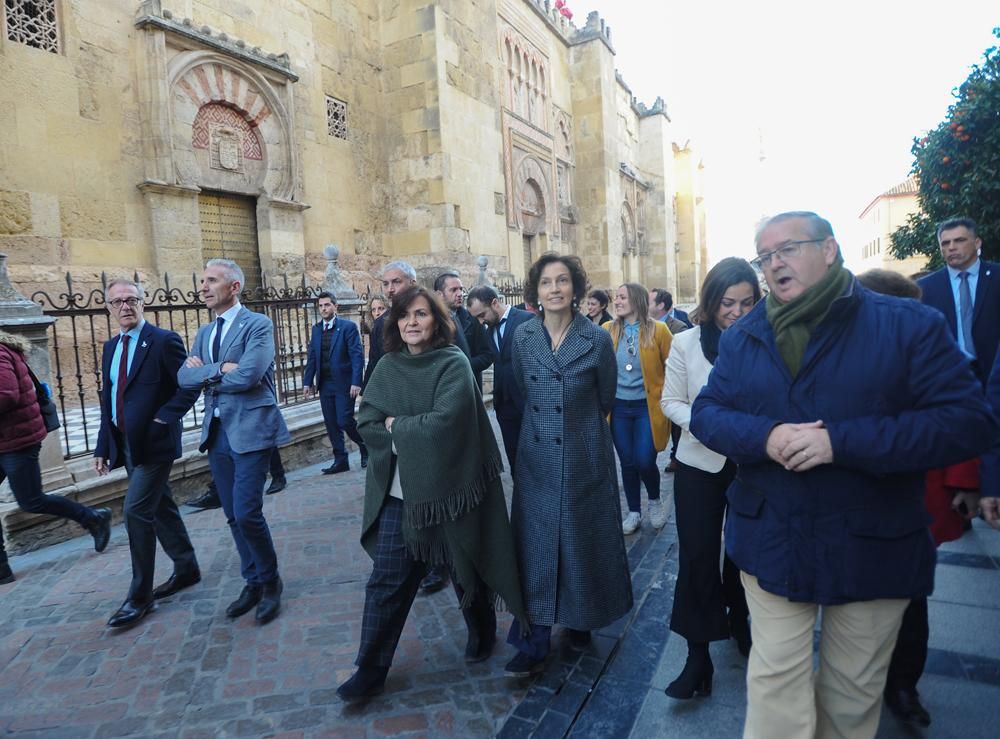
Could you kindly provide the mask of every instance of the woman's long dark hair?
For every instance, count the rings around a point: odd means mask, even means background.
[[[710,269],[703,282],[700,290],[698,307],[693,313],[692,319],[700,325],[714,323],[724,294],[730,287],[745,282],[751,283],[755,305],[760,300],[762,295],[757,274],[747,260],[736,257],[727,257]]]

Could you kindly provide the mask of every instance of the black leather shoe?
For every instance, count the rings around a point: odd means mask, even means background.
[[[931,723],[931,715],[921,703],[917,691],[913,689],[897,689],[887,688],[884,694],[885,704],[901,722],[915,726],[928,727]]]
[[[544,669],[545,660],[533,658],[523,652],[518,651],[514,658],[505,666],[505,675],[508,677],[520,678],[529,677],[540,672]]]
[[[736,641],[738,650],[742,656],[748,658],[752,647],[752,641],[750,627],[746,617],[740,617],[731,615],[729,619],[731,637]]]
[[[4,562],[0,567],[0,585],[8,584],[14,582],[16,579],[8,563]]]
[[[236,618],[243,615],[251,610],[260,602],[262,595],[262,587],[258,585],[253,585],[247,584],[244,587],[238,599],[232,602],[226,609],[226,615],[230,618]]]
[[[152,594],[154,600],[162,599],[173,595],[185,588],[195,585],[201,581],[200,569],[189,572],[185,572],[179,573],[175,571],[165,582],[153,589]]]
[[[367,468],[368,464],[368,452],[366,446],[360,446],[360,465],[362,469]]]
[[[105,551],[110,539],[110,531],[112,514],[110,508],[98,508],[93,510],[95,517],[86,527],[93,537],[95,551],[99,553]]]
[[[130,600],[126,600],[123,604],[112,616],[108,621],[107,626],[114,628],[121,628],[135,625],[149,614],[155,610],[155,600],[145,604],[135,604]]]
[[[285,476],[273,477],[270,485],[264,494],[271,495],[280,492],[286,488],[287,482]]]
[[[261,593],[255,616],[257,622],[262,625],[271,621],[279,614],[281,603],[281,594],[283,590],[283,584],[280,577],[276,577],[273,581],[262,586]]]
[[[218,496],[213,490],[210,490],[198,498],[187,502],[187,506],[202,510],[216,509],[221,507],[221,501]]]
[[[337,694],[342,700],[349,701],[365,699],[381,694],[384,690],[384,685],[389,667],[359,667],[355,674],[344,683],[337,688]]]
[[[573,648],[582,649],[588,646],[592,640],[591,632],[587,630],[567,629],[570,643]]]
[[[491,655],[496,642],[496,636],[494,634],[481,639],[479,635],[469,634],[465,651],[464,660],[467,664],[472,664],[482,662],[488,659]]]
[[[425,595],[428,595],[439,591],[445,587],[449,580],[449,574],[446,568],[442,567],[434,567],[429,570],[427,574],[420,583],[420,592]]]
[[[350,467],[348,461],[342,461],[344,462],[335,463],[329,467],[322,470],[324,474],[335,474],[344,472],[349,471]]]

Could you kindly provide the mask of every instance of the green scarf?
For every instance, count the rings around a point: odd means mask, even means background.
[[[431,564],[448,564],[464,593],[462,607],[470,605],[482,581],[489,590],[487,597],[526,623],[514,546],[500,474],[504,468],[493,430],[465,354],[454,345],[411,355],[407,349],[382,356],[366,387],[358,417],[358,428],[369,450],[361,544],[374,557],[377,519],[391,487],[395,463],[404,495],[403,539],[414,559]],[[392,434],[385,429],[384,420],[393,415]]]
[[[813,331],[826,315],[834,301],[846,292],[853,278],[852,274],[844,268],[842,256],[838,253],[836,259],[821,279],[800,296],[785,304],[778,302],[773,292],[768,295],[766,302],[766,316],[772,327],[778,349],[793,378],[797,376],[808,343]]]

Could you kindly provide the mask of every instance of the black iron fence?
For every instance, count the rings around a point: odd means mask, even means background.
[[[524,302],[524,283],[519,281],[498,283],[493,286],[503,298],[505,303],[509,305],[517,305]]]
[[[57,319],[50,328],[51,386],[60,411],[65,458],[93,455],[100,423],[101,361],[103,345],[117,331],[105,304],[106,276],[102,273],[102,286],[85,293],[76,290],[71,275],[66,274],[67,291],[54,298],[44,291],[36,291],[30,298],[41,305],[45,314]],[[280,288],[269,283],[265,274],[261,287],[242,293],[241,302],[247,309],[267,315],[273,321],[275,340],[275,381],[280,406],[291,406],[305,401],[302,380],[312,325],[319,320],[316,310],[316,296],[323,288],[307,285],[304,277],[299,285],[290,287],[285,277]],[[197,328],[211,320],[210,312],[201,301],[197,276],[192,275],[192,289],[186,290],[172,286],[168,275],[164,275],[162,287],[146,292],[143,317],[152,324],[177,332],[188,347],[192,347]],[[341,313],[350,319],[367,310],[367,287],[358,306],[341,304]],[[201,400],[184,419],[184,429],[196,428],[201,424]]]

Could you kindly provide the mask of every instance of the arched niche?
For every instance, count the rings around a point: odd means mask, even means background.
[[[297,178],[297,162],[292,141],[292,121],[287,107],[271,82],[255,69],[233,58],[210,51],[184,51],[171,58],[167,67],[171,139],[176,180],[180,186],[250,194],[264,194],[273,200],[294,201]]]

